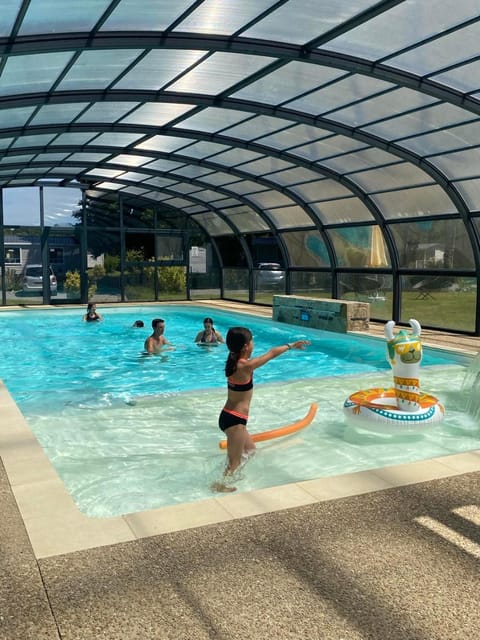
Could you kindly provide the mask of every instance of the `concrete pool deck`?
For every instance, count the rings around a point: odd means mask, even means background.
[[[1,432],[0,439],[1,568],[0,589],[0,638],[7,640],[122,638],[281,638],[355,639],[360,638],[411,638],[428,640],[475,637],[478,632],[478,563],[480,559],[479,450],[430,460],[303,482],[112,518],[90,519],[79,512],[3,385],[0,389]],[[477,353],[480,340],[472,337],[462,348],[456,335],[453,344],[467,353]],[[444,347],[439,335],[433,344]]]

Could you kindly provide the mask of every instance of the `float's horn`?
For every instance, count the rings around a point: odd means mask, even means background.
[[[395,321],[391,320],[386,323],[386,324],[384,328],[384,332],[387,339],[389,341],[393,340],[394,336],[393,334],[393,330],[395,326]]]
[[[415,319],[411,319],[410,318],[409,323],[412,328],[412,334],[416,336],[416,337],[420,337],[421,333],[421,327],[419,322]]]

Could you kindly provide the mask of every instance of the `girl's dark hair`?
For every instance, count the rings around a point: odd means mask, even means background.
[[[242,327],[233,327],[228,330],[226,337],[226,343],[229,350],[229,354],[226,361],[225,368],[225,373],[226,377],[230,377],[237,370],[237,363],[241,352],[244,346],[248,344],[252,339],[252,333],[248,328]]]

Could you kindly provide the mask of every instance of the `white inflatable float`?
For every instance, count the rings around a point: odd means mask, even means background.
[[[358,391],[350,395],[344,403],[344,412],[351,422],[370,430],[390,433],[419,431],[426,426],[440,422],[444,416],[444,408],[435,396],[420,392],[419,372],[422,355],[422,347],[420,339],[421,331],[420,324],[414,319],[410,319],[411,332],[401,330],[394,336],[395,321],[389,321],[385,326],[385,335],[387,339],[387,358],[393,370],[394,388],[372,388]]]

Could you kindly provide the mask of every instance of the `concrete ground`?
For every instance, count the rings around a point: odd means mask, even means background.
[[[480,529],[480,450],[439,459],[289,485],[275,489],[219,498],[210,505],[211,519],[206,517],[207,505],[173,508],[116,519],[89,519],[74,511],[57,478],[28,433],[16,407],[11,404],[5,389],[0,389],[0,510],[0,640],[168,640],[197,639],[420,640],[448,640],[477,638],[480,625],[479,595]],[[452,337],[452,345],[471,353],[478,351],[478,337],[460,346],[458,337]],[[434,335],[431,341],[441,347],[440,338]]]

